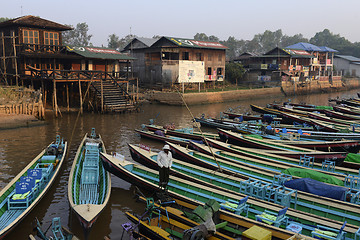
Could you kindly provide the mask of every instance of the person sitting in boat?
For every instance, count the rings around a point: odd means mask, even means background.
[[[157,158],[157,163],[159,167],[159,184],[160,190],[162,187],[165,191],[166,190],[169,179],[170,167],[171,169],[172,163],[172,154],[170,150],[170,147],[167,143],[165,146],[164,144],[163,150],[158,153]]]

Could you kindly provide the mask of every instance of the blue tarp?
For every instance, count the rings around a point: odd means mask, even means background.
[[[309,178],[299,178],[301,179],[296,179],[285,182],[285,186],[290,188],[295,189],[313,194],[330,198],[339,200],[344,201],[347,188],[343,187],[334,186],[320,182],[316,180]]]

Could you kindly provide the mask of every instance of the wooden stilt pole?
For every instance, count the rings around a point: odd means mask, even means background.
[[[103,88],[103,81],[101,78],[100,82],[101,80],[101,113],[103,113],[104,109],[104,103]]]
[[[53,80],[53,107],[55,111],[55,116],[58,117],[58,108],[57,103],[56,88],[56,82],[54,78]]]
[[[139,99],[139,91],[138,78],[137,79],[137,93],[136,100],[138,103]]]
[[[15,74],[16,84],[18,87],[18,70],[17,63],[16,48],[16,41],[15,32],[13,31],[11,31],[13,45],[14,55]]]
[[[67,110],[69,113],[69,93],[68,84],[66,84],[66,88],[67,102]]]
[[[8,80],[7,82],[7,77],[6,62],[5,44],[4,37],[4,32],[1,32],[2,40],[2,51],[3,55],[2,53],[3,70],[4,79],[7,85],[9,85]]]
[[[82,94],[81,87],[81,83],[80,79],[78,80],[79,84],[79,89],[80,103],[80,113],[83,114],[83,105]]]

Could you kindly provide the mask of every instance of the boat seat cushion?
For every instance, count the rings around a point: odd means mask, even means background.
[[[27,172],[29,177],[32,177],[38,180],[40,180],[42,177],[42,170],[40,169],[29,169]]]

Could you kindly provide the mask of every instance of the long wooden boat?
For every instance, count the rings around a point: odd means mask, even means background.
[[[353,115],[344,113],[342,113],[335,111],[325,110],[324,112],[326,116],[336,118],[345,120],[358,121],[360,120],[360,116]]]
[[[155,134],[154,132],[150,131],[146,131],[138,129],[135,129],[135,132],[139,134],[141,137],[159,141],[163,142],[167,142],[166,141],[182,145],[183,146],[187,146],[191,140],[183,138],[177,137],[169,136],[164,133],[162,134],[164,135]]]
[[[257,163],[262,166],[269,167],[280,170],[289,168],[294,166],[299,167],[299,160],[293,158],[281,156],[276,153],[278,152],[270,152],[259,149],[247,148],[241,147],[234,145],[210,139],[207,139],[208,144],[214,149],[210,150],[208,146],[207,146],[193,142],[190,147],[194,150],[210,155],[215,154],[216,157],[226,159],[230,153],[236,154],[236,158],[240,158],[244,162]],[[318,163],[314,162],[312,166],[312,170],[316,170],[338,178],[345,182],[345,176],[349,174],[354,175],[358,175],[358,170],[345,167],[336,166],[334,172],[324,171],[322,168],[322,163]]]
[[[81,240],[75,236],[70,230],[60,224],[60,218],[53,218],[52,223],[49,227],[54,228],[59,232],[53,233],[52,236],[48,233],[46,229],[45,231],[37,218],[35,218],[35,223],[34,221],[35,227],[34,226],[35,235],[30,234],[29,237],[30,240],[34,240],[38,239],[34,236],[37,236],[41,239],[44,240],[51,240],[56,239],[63,240]],[[64,235],[64,238],[59,239],[60,233],[60,230],[63,237]],[[55,239],[55,234],[56,234],[56,238]]]
[[[52,143],[47,147],[37,156],[5,187],[1,190],[0,195],[1,202],[0,205],[0,239],[4,237],[20,223],[35,207],[50,189],[56,178],[64,161],[67,150],[67,143],[58,136],[56,136],[56,141]]]
[[[213,133],[203,132],[203,135],[200,132],[196,131],[192,128],[169,129],[164,129],[163,127],[155,125],[144,125],[148,130],[153,132],[158,131],[162,131],[167,135],[183,138],[195,140],[202,140],[203,138],[203,136],[209,138],[218,139],[220,139],[219,138],[218,134]]]
[[[166,240],[181,239],[186,239],[186,237],[192,236],[196,229],[200,224],[192,220],[184,215],[184,212],[170,206],[163,206],[157,203],[153,202],[153,199],[146,199],[142,197],[139,197],[140,201],[147,204],[145,213],[140,216],[136,216],[130,213],[131,212],[126,212],[126,216],[135,224],[138,225],[139,232],[144,235],[152,239]],[[215,225],[217,231],[206,239],[213,240],[234,240],[236,239],[220,232],[219,230],[227,225],[224,221],[223,223]],[[237,229],[227,227],[226,229],[232,231],[241,235],[241,231]],[[156,215],[151,212],[156,210]]]
[[[276,153],[283,156],[290,157],[298,159],[302,156],[307,155],[315,158],[315,161],[320,162],[324,160],[330,160],[335,161],[337,165],[342,164],[346,156],[346,152],[331,152],[313,151],[309,149],[305,148],[296,147],[292,146],[292,147],[279,143],[267,142],[266,139],[261,139],[245,137],[237,133],[220,129],[218,129],[219,137],[225,142],[234,144],[239,146],[257,148],[268,150],[280,151]]]
[[[106,153],[105,145],[100,135],[96,135],[94,127],[89,137],[86,133],[80,144],[76,153],[69,176],[68,185],[68,198],[71,208],[77,216],[83,228],[88,232],[95,222],[100,214],[104,209],[109,201],[111,189],[111,183],[110,174],[106,172],[102,164],[100,156],[101,152]]]
[[[170,180],[168,186],[168,194],[172,197],[180,200],[189,204],[192,204],[197,201],[204,203],[210,199],[214,199],[222,204],[230,199],[236,201],[237,201],[241,198],[239,193],[225,191],[216,189],[203,181],[201,183],[195,177],[190,181],[174,176],[170,176]],[[106,163],[104,164],[112,173],[126,181],[151,191],[158,191],[158,171],[150,169],[144,166],[137,165],[130,162],[117,159],[113,156],[102,154],[103,159]],[[310,236],[310,233],[316,224],[321,224],[336,228],[340,228],[343,223],[339,221],[289,208],[286,214],[294,221],[303,223],[303,233]],[[249,198],[248,202],[250,206],[249,213],[249,217],[253,219],[255,215],[260,213],[266,209],[276,212],[284,208],[281,205],[258,199]],[[220,210],[220,212],[229,216],[229,220],[234,222],[244,218],[239,215],[230,213]],[[354,235],[358,228],[359,227],[352,224],[347,224],[345,229],[350,235]]]
[[[346,106],[348,107],[338,105],[334,105],[336,106],[333,106],[333,108],[335,111],[351,115],[360,116],[360,109],[356,107]]]
[[[346,216],[352,224],[356,224],[360,221],[359,205],[347,202],[344,205],[344,201],[330,199],[326,197],[316,196],[313,194],[301,191],[294,192],[289,189],[286,189],[287,195],[286,200],[280,203],[284,206],[294,208],[306,212],[311,212],[316,209],[316,210],[320,216],[325,216],[334,219],[338,219]],[[228,173],[212,171],[206,168],[200,167],[192,163],[188,163],[175,159],[171,171],[172,176],[174,176],[191,181],[195,178],[205,182],[212,188],[227,191],[232,193],[235,191],[240,197],[244,197],[246,193],[243,187],[243,182],[248,180],[247,176],[243,175],[229,175]],[[130,150],[134,159],[135,160],[153,169],[157,169],[156,159],[157,154],[153,152],[144,150],[134,145],[129,145]],[[257,195],[256,198],[277,203],[281,202],[277,200],[270,198],[266,195],[272,191],[270,186],[269,186],[265,195]],[[328,209],[329,203],[332,207],[331,214],[328,214]],[[353,210],[349,211],[350,207]]]
[[[292,140],[294,141],[284,139],[280,140],[274,140],[268,139],[267,141],[269,142],[285,144],[286,145],[293,146],[315,150],[323,151],[336,152],[348,152],[355,153],[359,152],[360,148],[360,142],[355,140],[347,140],[325,141],[312,141],[296,140]],[[250,138],[252,136],[246,136],[246,135],[243,137],[248,137]]]

